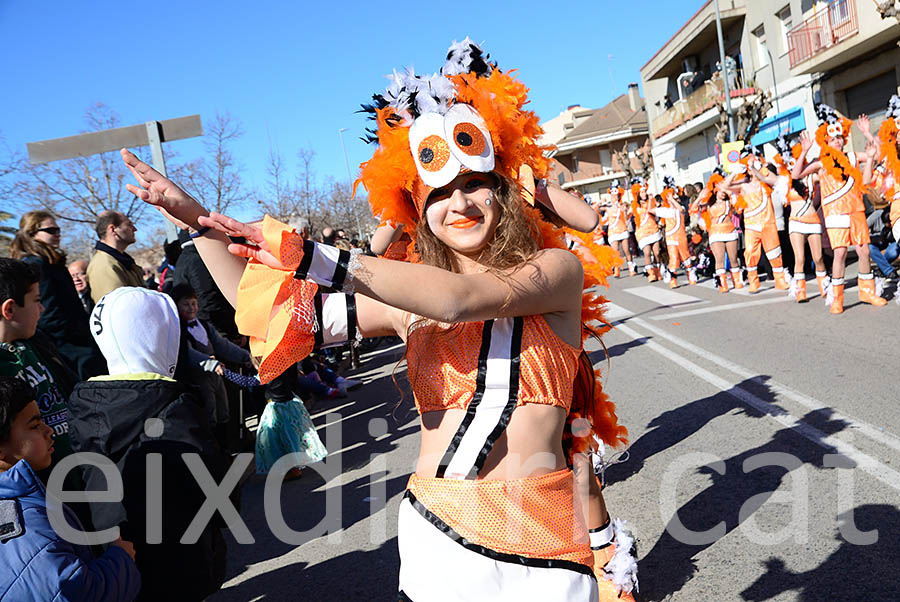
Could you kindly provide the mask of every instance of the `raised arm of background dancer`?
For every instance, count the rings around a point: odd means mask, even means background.
[[[870,186],[874,181],[874,167],[875,161],[879,152],[878,146],[873,142],[868,142],[865,149],[866,160],[863,169],[863,186]]]
[[[521,266],[499,275],[491,272],[459,274],[437,267],[357,255],[358,266],[352,272],[355,292],[400,310],[445,323],[477,321],[495,318],[566,312],[580,312],[583,281],[583,267],[575,255],[563,249],[545,249]],[[294,271],[292,267],[283,266],[271,253],[260,228],[248,225],[222,215],[213,213],[198,219],[201,225],[214,227],[231,236],[241,236],[259,246],[236,244],[229,245],[229,251],[243,257],[252,257],[274,269]]]
[[[739,174],[736,172],[731,172],[720,185],[720,187],[730,194],[733,195],[738,195],[742,194],[742,190],[743,184],[734,184],[734,180]]]
[[[770,186],[777,184],[777,179],[776,175],[770,172],[765,176],[751,165],[748,168],[754,177]]]
[[[546,206],[564,221],[572,229],[587,233],[592,232],[596,229],[599,218],[598,214],[589,204],[570,194],[554,184],[547,184],[546,187],[537,187],[535,198]]]
[[[817,160],[807,163],[807,155],[813,144],[813,140],[808,131],[804,131],[800,136],[801,148],[801,152],[800,156],[797,160],[791,174],[793,180],[798,181],[814,173],[818,172],[821,168],[821,162]]]
[[[870,118],[865,114],[861,114],[856,123],[857,126],[863,134],[868,143],[874,144],[877,150],[880,146],[878,139],[874,137],[871,131]]]
[[[374,233],[370,242],[371,251],[379,256],[384,254],[392,243],[398,241],[402,233],[402,225],[394,226],[390,224],[385,224],[377,228]]]
[[[198,218],[210,214],[203,206],[175,184],[126,149],[122,149],[121,153],[123,160],[140,185],[126,184],[127,189],[144,201],[157,207],[164,216],[180,228],[188,228],[199,229]],[[229,239],[223,234],[215,230],[211,230],[202,236],[194,239],[195,246],[218,287],[232,306],[236,304],[237,288],[246,263],[244,259],[228,252]]]

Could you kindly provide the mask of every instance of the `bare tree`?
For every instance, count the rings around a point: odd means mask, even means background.
[[[754,94],[744,98],[744,101],[735,114],[735,134],[738,140],[744,140],[747,144],[758,132],[760,126],[773,106],[771,95],[767,91],[759,90]],[[721,145],[728,141],[729,135],[728,117],[723,100],[718,101],[719,121],[717,128],[716,140]]]
[[[626,172],[628,181],[635,177],[641,177],[648,181],[653,170],[653,162],[649,138],[642,147],[633,151],[633,156],[628,147],[628,141],[624,144],[622,150],[612,150],[613,163],[622,171]]]
[[[77,224],[93,225],[98,215],[106,209],[120,211],[136,222],[145,211],[146,205],[125,189],[125,184],[132,179],[117,153],[110,152],[38,165],[31,165],[22,154],[15,154],[15,182],[8,193],[15,195],[25,206],[47,208],[61,220]],[[102,103],[96,103],[85,112],[85,120],[89,131],[97,131],[121,126],[119,116],[111,109]]]
[[[179,169],[183,175],[182,181],[189,193],[202,202],[209,208],[217,212],[225,212],[231,205],[246,201],[249,197],[244,187],[240,174],[241,168],[236,162],[231,151],[231,145],[244,134],[241,124],[227,112],[223,114],[216,112],[215,116],[205,124],[204,146],[209,156],[187,163]]]
[[[267,179],[265,187],[257,202],[262,211],[280,220],[284,220],[291,216],[299,214],[297,195],[284,170],[283,159],[278,149],[270,145],[266,166]]]

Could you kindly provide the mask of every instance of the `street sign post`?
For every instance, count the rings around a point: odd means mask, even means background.
[[[161,143],[203,135],[201,118],[199,114],[161,121],[149,121],[143,124],[110,129],[73,136],[28,143],[27,147],[30,163],[34,165],[114,151],[127,147],[150,146],[154,168],[162,174],[167,175]],[[171,242],[177,238],[177,232],[173,224],[167,220],[166,225],[167,240]]]

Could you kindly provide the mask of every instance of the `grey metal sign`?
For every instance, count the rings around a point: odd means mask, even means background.
[[[140,124],[78,135],[29,143],[27,145],[29,161],[36,165],[58,160],[80,157],[106,152],[115,151],[125,147],[148,146],[153,142],[148,135],[148,128],[146,124]],[[158,122],[159,142],[164,142],[200,136],[203,134],[200,115],[193,115]]]

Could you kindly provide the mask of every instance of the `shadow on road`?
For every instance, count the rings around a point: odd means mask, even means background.
[[[652,420],[647,426],[650,430],[646,432],[628,447],[628,461],[608,467],[605,474],[606,482],[610,484],[625,480],[639,472],[647,459],[686,440],[716,418],[734,411],[744,412],[748,417],[759,418],[765,415],[748,407],[739,398],[736,389],[752,390],[755,395],[768,402],[775,402],[774,395],[766,384],[770,377],[762,376],[743,381],[732,389],[682,405],[661,414]]]
[[[314,406],[315,423],[329,453],[326,464],[337,462],[339,477],[325,478],[317,470],[333,475],[334,468],[323,468],[321,462],[305,468],[301,479],[282,483],[280,494],[282,514],[288,527],[298,533],[296,542],[284,543],[273,534],[264,513],[264,489],[267,475],[254,475],[244,484],[241,515],[256,542],[242,546],[228,535],[228,581],[252,569],[255,564],[284,556],[294,549],[322,536],[326,524],[330,533],[339,532],[341,537],[347,537],[345,531],[379,511],[405,490],[413,465],[401,474],[389,476],[377,459],[397,448],[401,439],[418,434],[419,429],[410,391],[402,369],[396,372],[398,384],[405,389],[403,400],[390,374],[372,380],[347,398],[320,402]],[[216,602],[255,600],[340,599],[395,599],[399,563],[395,539],[370,552],[354,551],[314,565],[299,562],[272,569],[223,590],[210,599]],[[360,370],[370,371],[381,368],[391,371],[403,354],[403,349],[370,357]],[[334,413],[327,412],[334,407],[339,415],[340,442],[328,441],[328,435],[335,427],[322,428],[326,423],[335,421]],[[386,433],[375,438],[369,431],[373,418],[387,421]],[[347,472],[368,468],[367,474],[348,480]],[[386,534],[372,536],[375,545],[385,540]],[[372,570],[378,570],[383,578],[373,579]],[[391,595],[384,591],[385,584],[389,584]],[[364,534],[359,545],[365,545]]]
[[[257,575],[232,587],[218,595],[215,600],[230,600],[276,602],[294,602],[300,600],[337,600],[382,602],[395,601],[397,597],[397,576],[399,572],[399,559],[396,536],[374,550],[364,551],[354,551],[313,564],[301,562],[276,569]]]
[[[763,602],[790,591],[796,591],[797,602],[829,602],[835,600],[897,601],[900,590],[892,567],[900,566],[900,511],[894,506],[882,504],[866,504],[838,516],[839,530],[835,537],[842,545],[820,566],[805,572],[794,572],[788,569],[782,559],[774,556],[763,564],[767,570],[758,580],[740,594],[742,599],[752,602]],[[868,545],[855,545],[845,538],[845,532],[851,539],[854,526],[856,530],[864,532],[877,530],[877,541]]]
[[[769,442],[726,459],[717,466],[702,466],[697,470],[711,479],[713,483],[678,508],[660,538],[640,561],[642,597],[647,600],[659,600],[680,590],[696,573],[696,557],[720,539],[746,523],[769,499],[793,471],[810,466],[824,469],[823,456],[837,452],[821,439],[814,442],[799,436],[789,427],[776,432]],[[807,426],[804,435],[825,437],[843,430],[847,425],[844,421],[832,418],[832,409],[823,409],[806,414],[802,420]],[[770,533],[786,526],[769,524],[764,527],[754,523],[743,535],[751,545],[751,536],[758,537],[757,531]],[[849,459],[843,459],[841,466],[853,466]],[[759,467],[745,465],[759,460]]]

